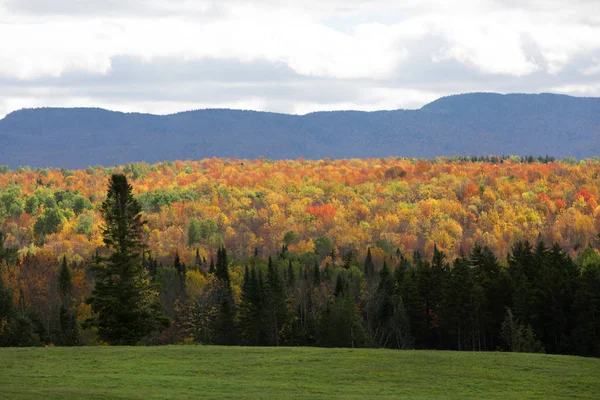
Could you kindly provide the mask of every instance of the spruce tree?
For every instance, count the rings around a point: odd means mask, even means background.
[[[280,332],[283,326],[287,321],[287,310],[286,305],[287,299],[283,284],[276,266],[275,266],[271,257],[269,256],[266,285],[266,323],[267,321],[266,329],[267,333],[270,338],[270,344],[278,347],[281,343]]]
[[[222,246],[218,250],[215,271],[215,277],[219,282],[221,286],[217,290],[219,309],[219,313],[217,318],[214,322],[213,329],[213,336],[216,344],[229,345],[237,344],[237,328],[234,320],[236,312],[235,305],[231,288],[230,278],[228,268],[228,261],[226,249]]]
[[[367,253],[364,266],[364,273],[367,278],[368,279],[374,277],[375,273],[375,266],[373,261],[370,247],[369,246]]]
[[[58,278],[58,283],[61,300],[61,305],[59,313],[60,339],[61,344],[65,346],[76,346],[79,342],[79,338],[76,314],[71,308],[72,304],[72,294],[73,282],[72,284],[73,273],[72,269],[68,266],[66,258],[64,256]]]
[[[317,262],[315,262],[313,266],[313,284],[316,286],[320,285],[321,281],[320,270],[320,268]]]
[[[262,344],[261,341],[265,335],[262,334],[263,324],[263,309],[261,288],[261,284],[254,268],[250,269],[245,267],[239,310],[239,325],[242,344],[254,346]]]
[[[215,271],[215,277],[223,283],[230,288],[230,279],[228,269],[228,260],[227,253],[225,247],[220,247],[217,253],[217,257]]]
[[[177,273],[179,280],[179,292],[181,296],[185,296],[186,290],[186,267],[184,263],[182,263],[179,255],[178,250],[175,255],[174,262],[174,267]]]
[[[288,288],[293,288],[296,280],[291,259],[290,259],[288,263],[287,276],[286,275],[287,284]]]
[[[101,212],[105,222],[103,233],[104,244],[111,252],[109,257],[99,259],[99,263],[93,266],[96,277],[96,285],[87,300],[97,316],[88,320],[88,325],[98,326],[99,338],[111,344],[123,344],[132,345],[138,343],[145,337],[162,326],[168,326],[168,319],[163,316],[157,292],[152,286],[146,272],[141,266],[141,253],[144,248],[142,228],[145,222],[141,219],[141,209],[124,174],[115,174],[110,177],[106,200],[102,203]]]

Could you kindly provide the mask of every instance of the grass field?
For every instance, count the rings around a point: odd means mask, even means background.
[[[600,398],[600,359],[530,354],[336,349],[301,348],[260,348],[196,346],[167,346],[161,347],[14,348],[0,348],[0,399],[123,399],[280,398],[334,397],[339,398],[389,398],[430,399],[434,398],[519,399]]]

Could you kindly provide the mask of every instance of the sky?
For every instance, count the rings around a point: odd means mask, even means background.
[[[417,108],[444,95],[472,92],[529,93],[549,92],[583,96],[600,96],[600,0],[339,0],[218,0],[0,0],[0,118],[14,110],[32,107],[100,107],[120,111],[165,114],[185,110],[207,108],[236,108],[300,114],[316,111],[348,109],[367,110]]]

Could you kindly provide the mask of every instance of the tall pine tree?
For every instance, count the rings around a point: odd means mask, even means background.
[[[107,196],[101,207],[101,212],[105,222],[103,233],[104,244],[111,252],[109,257],[99,259],[99,263],[93,266],[96,277],[95,287],[87,301],[97,316],[88,320],[88,325],[97,325],[99,338],[111,344],[123,344],[132,345],[138,343],[145,337],[162,326],[168,326],[168,319],[163,316],[157,292],[152,286],[146,272],[141,263],[141,253],[144,248],[142,228],[145,222],[141,219],[141,209],[124,174],[114,174],[109,180]]]

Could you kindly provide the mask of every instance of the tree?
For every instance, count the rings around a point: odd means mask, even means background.
[[[506,316],[502,324],[501,331],[501,336],[506,344],[509,351],[516,352],[543,353],[544,351],[540,343],[536,338],[530,325],[526,327],[515,318],[511,310],[508,307],[506,311]]]
[[[270,339],[270,344],[278,347],[281,343],[280,333],[283,326],[287,322],[286,295],[284,285],[277,269],[271,257],[269,257],[265,293],[265,306],[266,318],[265,316],[267,334]]]
[[[181,261],[178,250],[175,255],[174,262],[174,267],[177,273],[179,280],[179,287],[180,285],[179,291],[182,296],[185,296],[186,288],[186,267],[185,263],[181,262]]]
[[[236,328],[234,320],[236,312],[231,286],[228,268],[228,261],[226,249],[223,246],[218,249],[215,271],[215,277],[220,285],[217,292],[218,294],[219,313],[213,328],[213,336],[216,344],[231,345],[236,344],[237,340]]]
[[[365,260],[364,269],[364,273],[367,278],[369,278],[374,277],[375,273],[375,266],[373,261],[370,246],[367,251],[367,255]]]
[[[327,302],[320,316],[318,325],[319,345],[326,347],[364,347],[366,343],[366,336],[357,307],[347,292],[345,295],[338,296]]]
[[[245,267],[243,284],[241,294],[241,300],[239,308],[239,322],[242,344],[247,345],[257,345],[264,344],[263,323],[263,294],[261,290],[262,285],[257,276],[255,268],[250,269]]]
[[[142,228],[144,224],[141,215],[141,209],[124,174],[113,174],[109,180],[107,196],[101,207],[101,212],[105,222],[103,233],[104,244],[111,252],[110,256],[100,258],[99,263],[93,266],[96,277],[96,284],[87,301],[97,316],[88,320],[87,325],[97,326],[100,339],[112,344],[135,344],[162,326],[168,326],[168,320],[162,313],[157,291],[152,287],[146,271],[141,264],[141,254],[144,248]]]
[[[220,247],[217,252],[217,257],[215,271],[215,277],[225,284],[230,290],[230,279],[228,269],[228,261],[227,252],[225,247]]]
[[[0,231],[0,267],[4,260],[8,265],[12,265],[17,262],[18,252],[18,247],[5,247],[5,238],[3,232]]]
[[[192,246],[194,244],[199,243],[202,238],[202,228],[199,220],[198,220],[194,218],[190,220],[188,231],[188,246]]]

